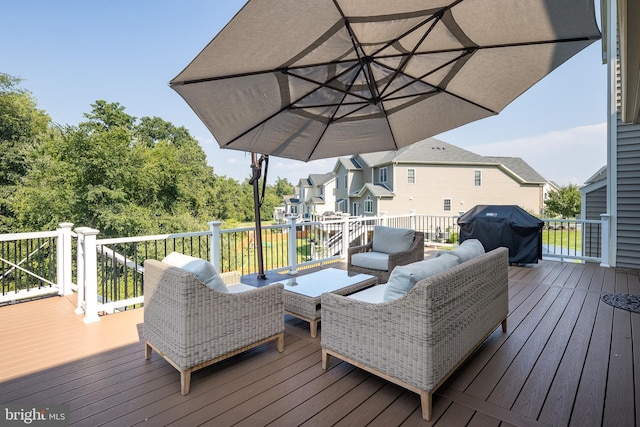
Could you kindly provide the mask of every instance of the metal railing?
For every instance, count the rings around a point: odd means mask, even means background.
[[[222,222],[209,222],[210,230],[198,232],[121,238],[97,239],[99,231],[84,227],[75,228],[75,234],[71,232],[72,223],[63,223],[57,231],[0,235],[0,283],[4,300],[9,301],[45,293],[68,294],[78,290],[77,314],[83,314],[85,322],[97,321],[102,314],[139,307],[144,300],[143,265],[146,259],[162,259],[171,252],[175,251],[211,261],[219,271],[238,271],[243,275],[252,274],[258,271],[254,227],[222,229]],[[320,221],[298,222],[296,218],[290,218],[287,224],[263,226],[262,235],[265,270],[274,272],[287,270],[293,272],[302,269],[346,260],[349,246],[365,244],[372,238],[374,227],[380,225],[414,229],[425,233],[425,246],[456,245],[459,239],[460,231],[456,216],[436,216],[411,213],[407,215],[372,217],[334,217]],[[608,225],[607,216],[600,221],[544,219],[545,225],[542,231],[543,258],[581,261],[601,261],[608,258],[606,247]],[[77,285],[72,284],[74,274],[77,279]],[[71,256],[75,248],[76,257]]]
[[[544,219],[545,224],[542,230],[542,243],[543,259],[552,259],[585,261],[600,262],[603,258],[603,249],[607,245],[603,245],[604,231],[603,220],[550,219]]]
[[[4,304],[18,300],[33,298],[49,294],[72,294],[72,241],[71,223],[62,223],[58,229],[54,231],[33,232],[4,234],[0,235],[0,304]]]

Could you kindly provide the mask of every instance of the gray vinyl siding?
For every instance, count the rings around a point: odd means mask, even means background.
[[[616,266],[627,268],[640,268],[640,125],[629,125],[618,121],[617,136],[617,220],[617,243]]]
[[[601,220],[601,214],[607,213],[607,188],[605,186],[584,194],[586,210],[583,214],[585,220]],[[596,227],[588,224],[584,227],[583,250],[585,256],[596,257],[601,257],[601,227]]]

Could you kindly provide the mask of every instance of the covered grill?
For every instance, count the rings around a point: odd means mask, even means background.
[[[502,246],[509,248],[509,263],[514,264],[522,264],[537,263],[542,257],[542,228],[545,223],[516,205],[478,205],[465,213],[457,220],[460,227],[460,242],[469,239],[477,239],[484,245],[486,252]]]

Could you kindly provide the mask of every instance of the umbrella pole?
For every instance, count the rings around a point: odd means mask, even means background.
[[[264,272],[262,237],[261,232],[262,232],[261,221],[260,208],[262,204],[259,187],[259,180],[262,174],[262,169],[261,165],[264,159],[264,155],[259,160],[256,153],[251,153],[252,157],[252,177],[249,183],[253,185],[255,222],[256,223],[255,232],[255,243],[257,247],[256,251],[258,266],[258,270],[257,279],[266,279],[266,276]],[[265,174],[265,182],[266,180],[266,172]]]

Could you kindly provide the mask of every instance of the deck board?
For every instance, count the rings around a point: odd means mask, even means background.
[[[640,279],[636,270],[603,268],[598,265],[544,261],[534,266],[510,266],[508,332],[497,329],[455,374],[437,391],[433,401],[433,420],[429,423],[422,421],[419,396],[332,357],[327,371],[320,367],[321,322],[317,339],[309,338],[309,323],[287,316],[285,323],[285,353],[277,353],[275,343],[268,343],[194,373],[190,395],[181,396],[178,372],[154,352],[150,361],[144,360],[142,309],[104,316],[99,322],[87,325],[74,312],[74,297],[53,297],[0,307],[0,324],[4,325],[0,353],[0,403],[68,404],[71,426],[128,426],[132,425],[279,426],[303,425],[314,426],[406,426],[425,425],[448,426],[582,426],[637,425],[640,418],[640,365],[640,314],[612,308],[599,300],[604,292],[640,293]]]

